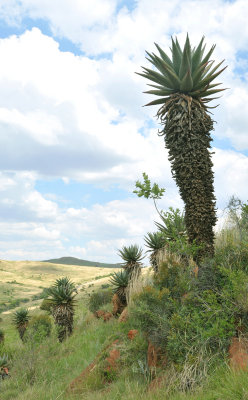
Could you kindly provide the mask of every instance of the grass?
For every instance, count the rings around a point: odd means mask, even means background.
[[[211,364],[204,357],[204,362],[213,366],[200,374],[192,369],[196,364],[189,359],[189,364],[167,364],[166,368],[154,372],[162,373],[165,378],[163,386],[156,390],[149,390],[151,374],[146,368],[147,338],[141,331],[133,342],[127,338],[128,331],[136,326],[132,315],[126,323],[119,323],[117,319],[112,319],[106,323],[93,317],[89,312],[87,302],[88,294],[108,283],[110,273],[114,271],[99,268],[72,266],[30,262],[0,262],[0,278],[2,277],[1,301],[28,296],[41,292],[43,287],[48,287],[58,276],[67,275],[81,288],[77,297],[78,303],[76,310],[74,329],[72,336],[62,343],[58,342],[54,326],[50,337],[40,344],[30,342],[22,343],[17,332],[11,322],[13,313],[1,313],[0,328],[5,332],[5,344],[0,346],[0,355],[7,353],[13,361],[10,367],[11,378],[0,383],[1,400],[74,400],[80,399],[89,400],[200,400],[248,400],[248,371],[234,371],[229,368],[228,358],[217,356],[215,362]],[[111,383],[104,382],[98,364],[91,376],[83,380],[78,393],[72,394],[68,389],[71,382],[101,353],[101,361],[107,356],[106,345],[111,343],[118,337],[121,355],[118,368]],[[238,246],[240,241],[238,232],[225,229],[218,237],[216,243],[216,258],[231,268],[243,268],[246,261],[247,250]],[[128,302],[130,307],[137,306],[137,299],[144,287],[152,285],[151,273],[148,268],[135,283],[129,287]],[[40,301],[36,300],[27,304],[33,316],[42,312],[36,308]],[[111,310],[111,304],[107,304],[107,309]],[[196,358],[201,362],[199,353]],[[41,272],[41,265],[46,267]]]
[[[11,379],[1,382],[1,400],[28,400],[32,399],[39,400],[73,400],[81,399],[90,400],[135,400],[140,398],[146,400],[248,400],[248,372],[233,372],[223,363],[192,393],[183,393],[173,389],[173,373],[169,370],[171,384],[152,392],[148,391],[148,381],[140,374],[135,373],[129,367],[127,358],[126,364],[122,366],[121,372],[113,383],[105,386],[94,376],[93,381],[88,380],[81,393],[73,395],[67,391],[69,384],[89,365],[108,342],[110,337],[124,337],[131,327],[132,321],[121,325],[115,318],[106,323],[101,320],[94,319],[88,311],[85,299],[85,294],[80,294],[75,321],[75,330],[72,336],[63,343],[58,343],[55,330],[53,330],[52,336],[39,345],[22,343],[17,332],[11,324],[11,314],[4,315],[4,320],[0,324],[0,328],[4,326],[6,341],[0,352],[8,352],[14,361],[11,367]],[[34,309],[33,314],[40,313]],[[139,356],[134,354],[134,358]]]

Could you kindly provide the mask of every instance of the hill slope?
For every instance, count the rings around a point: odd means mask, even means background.
[[[49,287],[58,277],[66,276],[73,280],[77,286],[92,284],[95,280],[98,284],[108,283],[109,275],[117,270],[112,267],[108,268],[99,266],[92,268],[92,266],[71,265],[67,265],[35,261],[10,261],[0,260],[0,313],[21,305],[22,306],[24,302],[29,302],[34,296],[38,296],[42,293],[43,289]],[[34,306],[32,304],[27,303],[27,306]]]
[[[120,268],[120,264],[112,264],[104,263],[93,261],[89,261],[80,259],[73,257],[60,257],[62,258],[55,259],[45,260],[41,262],[46,262],[58,264],[69,265],[89,266],[91,267],[110,268]]]

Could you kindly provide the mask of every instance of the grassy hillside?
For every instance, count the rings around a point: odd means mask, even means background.
[[[127,333],[133,326],[134,321],[131,319],[125,323],[120,323],[114,318],[107,323],[93,318],[87,309],[85,293],[80,293],[78,300],[74,334],[62,344],[57,341],[55,330],[52,331],[52,336],[40,344],[26,343],[21,342],[16,331],[12,325],[10,315],[4,315],[0,325],[5,331],[6,341],[0,352],[9,354],[13,360],[11,366],[11,378],[0,382],[1,400],[98,400],[136,400],[140,399],[147,400],[242,400],[248,399],[248,372],[232,372],[225,363],[220,364],[202,384],[193,391],[185,392],[171,388],[173,378],[176,384],[176,375],[172,375],[168,382],[167,386],[157,390],[149,390],[150,377],[144,367],[145,363],[144,353],[147,349],[147,343],[140,337],[132,342],[127,339]],[[82,373],[98,354],[104,355],[103,348],[117,338],[121,339],[120,349],[122,356],[121,367],[117,374],[112,376],[112,382],[101,382],[96,373],[89,379],[82,379],[79,392],[73,394],[68,389],[71,382]],[[32,315],[41,313],[37,310],[33,310]]]
[[[44,262],[59,264],[68,265],[72,265],[87,266],[103,268],[119,268],[120,266],[120,264],[112,264],[104,263],[93,261],[89,261],[80,259],[73,257],[60,257],[62,258],[46,260]]]
[[[4,334],[4,340],[0,345],[0,357],[8,353],[11,377],[0,382],[1,400],[80,400],[134,400],[138,399],[149,400],[248,400],[248,309],[247,305],[248,291],[248,218],[242,218],[238,227],[228,227],[216,236],[215,257],[202,260],[198,269],[192,257],[180,252],[186,249],[180,247],[169,250],[168,246],[163,248],[158,256],[159,268],[155,273],[150,269],[143,269],[141,274],[134,274],[125,287],[123,278],[119,280],[119,289],[127,288],[126,292],[122,290],[115,293],[120,302],[126,295],[128,319],[122,322],[109,313],[113,309],[111,288],[102,291],[102,282],[109,283],[109,277],[101,274],[115,270],[44,263],[1,262],[1,267],[4,289],[1,294],[7,302],[9,296],[19,296],[25,293],[30,300],[27,304],[32,317],[51,318],[52,330],[50,336],[42,336],[42,330],[32,330],[32,318],[28,323],[23,343],[12,323],[13,310],[1,314],[0,329]],[[66,302],[59,303],[57,310],[54,302],[50,317],[38,308],[40,300],[33,300],[32,293],[50,285],[55,279],[67,274],[76,284],[78,291],[76,298],[73,334],[60,343],[56,324],[56,312],[66,308]],[[93,312],[100,309],[108,312],[110,319],[97,319]]]
[[[96,279],[99,283],[103,283],[108,280],[109,274],[117,270],[113,268],[97,267],[93,268],[88,266],[70,265],[57,264],[44,262],[20,261],[8,261],[0,260],[0,311],[7,311],[9,309],[19,305],[18,302],[21,301],[20,305],[27,302],[28,307],[30,302],[35,296],[37,297],[42,293],[43,289],[49,287],[54,280],[62,276],[67,276],[73,280],[79,287],[82,285],[93,284]],[[37,304],[32,303],[32,306]]]

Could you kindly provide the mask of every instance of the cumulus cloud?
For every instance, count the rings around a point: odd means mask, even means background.
[[[188,30],[194,44],[205,33],[207,44],[217,43],[215,54],[217,62],[226,57],[229,67],[223,75],[224,87],[232,88],[220,100],[220,108],[214,111],[214,117],[218,122],[215,133],[215,138],[230,140],[233,150],[215,148],[214,158],[215,182],[218,208],[224,208],[229,197],[236,193],[242,200],[247,201],[248,158],[242,153],[248,146],[246,128],[248,123],[246,110],[248,101],[247,78],[239,53],[246,49],[248,30],[245,18],[248,11],[248,4],[246,0],[227,2],[223,0],[208,0],[204,2],[197,0],[172,1],[166,0],[137,0],[130,11],[124,2],[116,0],[94,0],[90,2],[73,0],[10,0],[0,3],[1,18],[11,25],[20,27],[24,18],[39,19],[44,19],[50,27],[53,37],[44,34],[36,27],[18,36],[14,35],[0,40],[0,171],[0,213],[1,219],[0,258],[26,258],[41,259],[65,255],[76,255],[101,261],[116,261],[116,248],[134,241],[141,245],[144,233],[154,229],[155,212],[151,203],[129,196],[135,182],[145,170],[151,178],[166,188],[166,194],[159,204],[160,208],[183,207],[175,183],[172,179],[166,150],[162,139],[157,136],[158,123],[153,117],[156,112],[155,108],[141,108],[148,100],[148,96],[141,93],[146,87],[144,80],[135,74],[145,62],[145,49],[154,51],[154,41],[169,49],[171,34],[177,34],[182,44]],[[126,199],[94,204],[87,208],[61,208],[56,196],[45,197],[34,188],[37,179],[51,179],[60,177],[66,182],[72,179],[85,183],[93,183],[103,187],[114,184],[128,191]],[[81,47],[83,54],[78,56],[70,52],[62,52],[57,38],[66,38]]]

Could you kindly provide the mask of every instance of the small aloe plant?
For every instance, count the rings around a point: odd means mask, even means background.
[[[122,302],[126,304],[126,292],[129,281],[129,276],[128,271],[124,270],[122,270],[112,274],[110,278],[110,282],[113,286],[113,292],[118,295],[118,296]]]
[[[123,246],[121,250],[118,251],[119,256],[120,255],[124,262],[122,263],[122,267],[128,272],[130,280],[134,273],[139,273],[141,269],[142,264],[141,261],[144,257],[142,253],[142,250],[138,245],[134,244],[136,245],[124,246]]]
[[[0,356],[0,379],[2,379],[2,380],[9,376],[9,371],[8,373],[9,365],[9,359],[7,354],[2,354],[4,355]]]
[[[144,237],[145,245],[149,249],[145,252],[150,253],[150,261],[152,266],[155,273],[158,272],[158,268],[157,257],[158,251],[164,247],[166,241],[164,236],[162,232],[153,232],[155,233],[148,232],[146,236]]]
[[[14,314],[13,319],[13,323],[16,327],[19,333],[19,335],[22,341],[30,319],[30,316],[28,310],[24,308],[23,308],[19,310],[17,310]]]
[[[52,314],[56,325],[58,329],[58,338],[61,343],[66,337],[71,335],[73,330],[73,320],[75,312],[75,307],[76,303],[75,296],[77,295],[77,291],[74,283],[67,278],[68,277],[64,277],[56,280],[54,284],[47,290],[48,296],[47,300],[50,304],[50,311]]]

